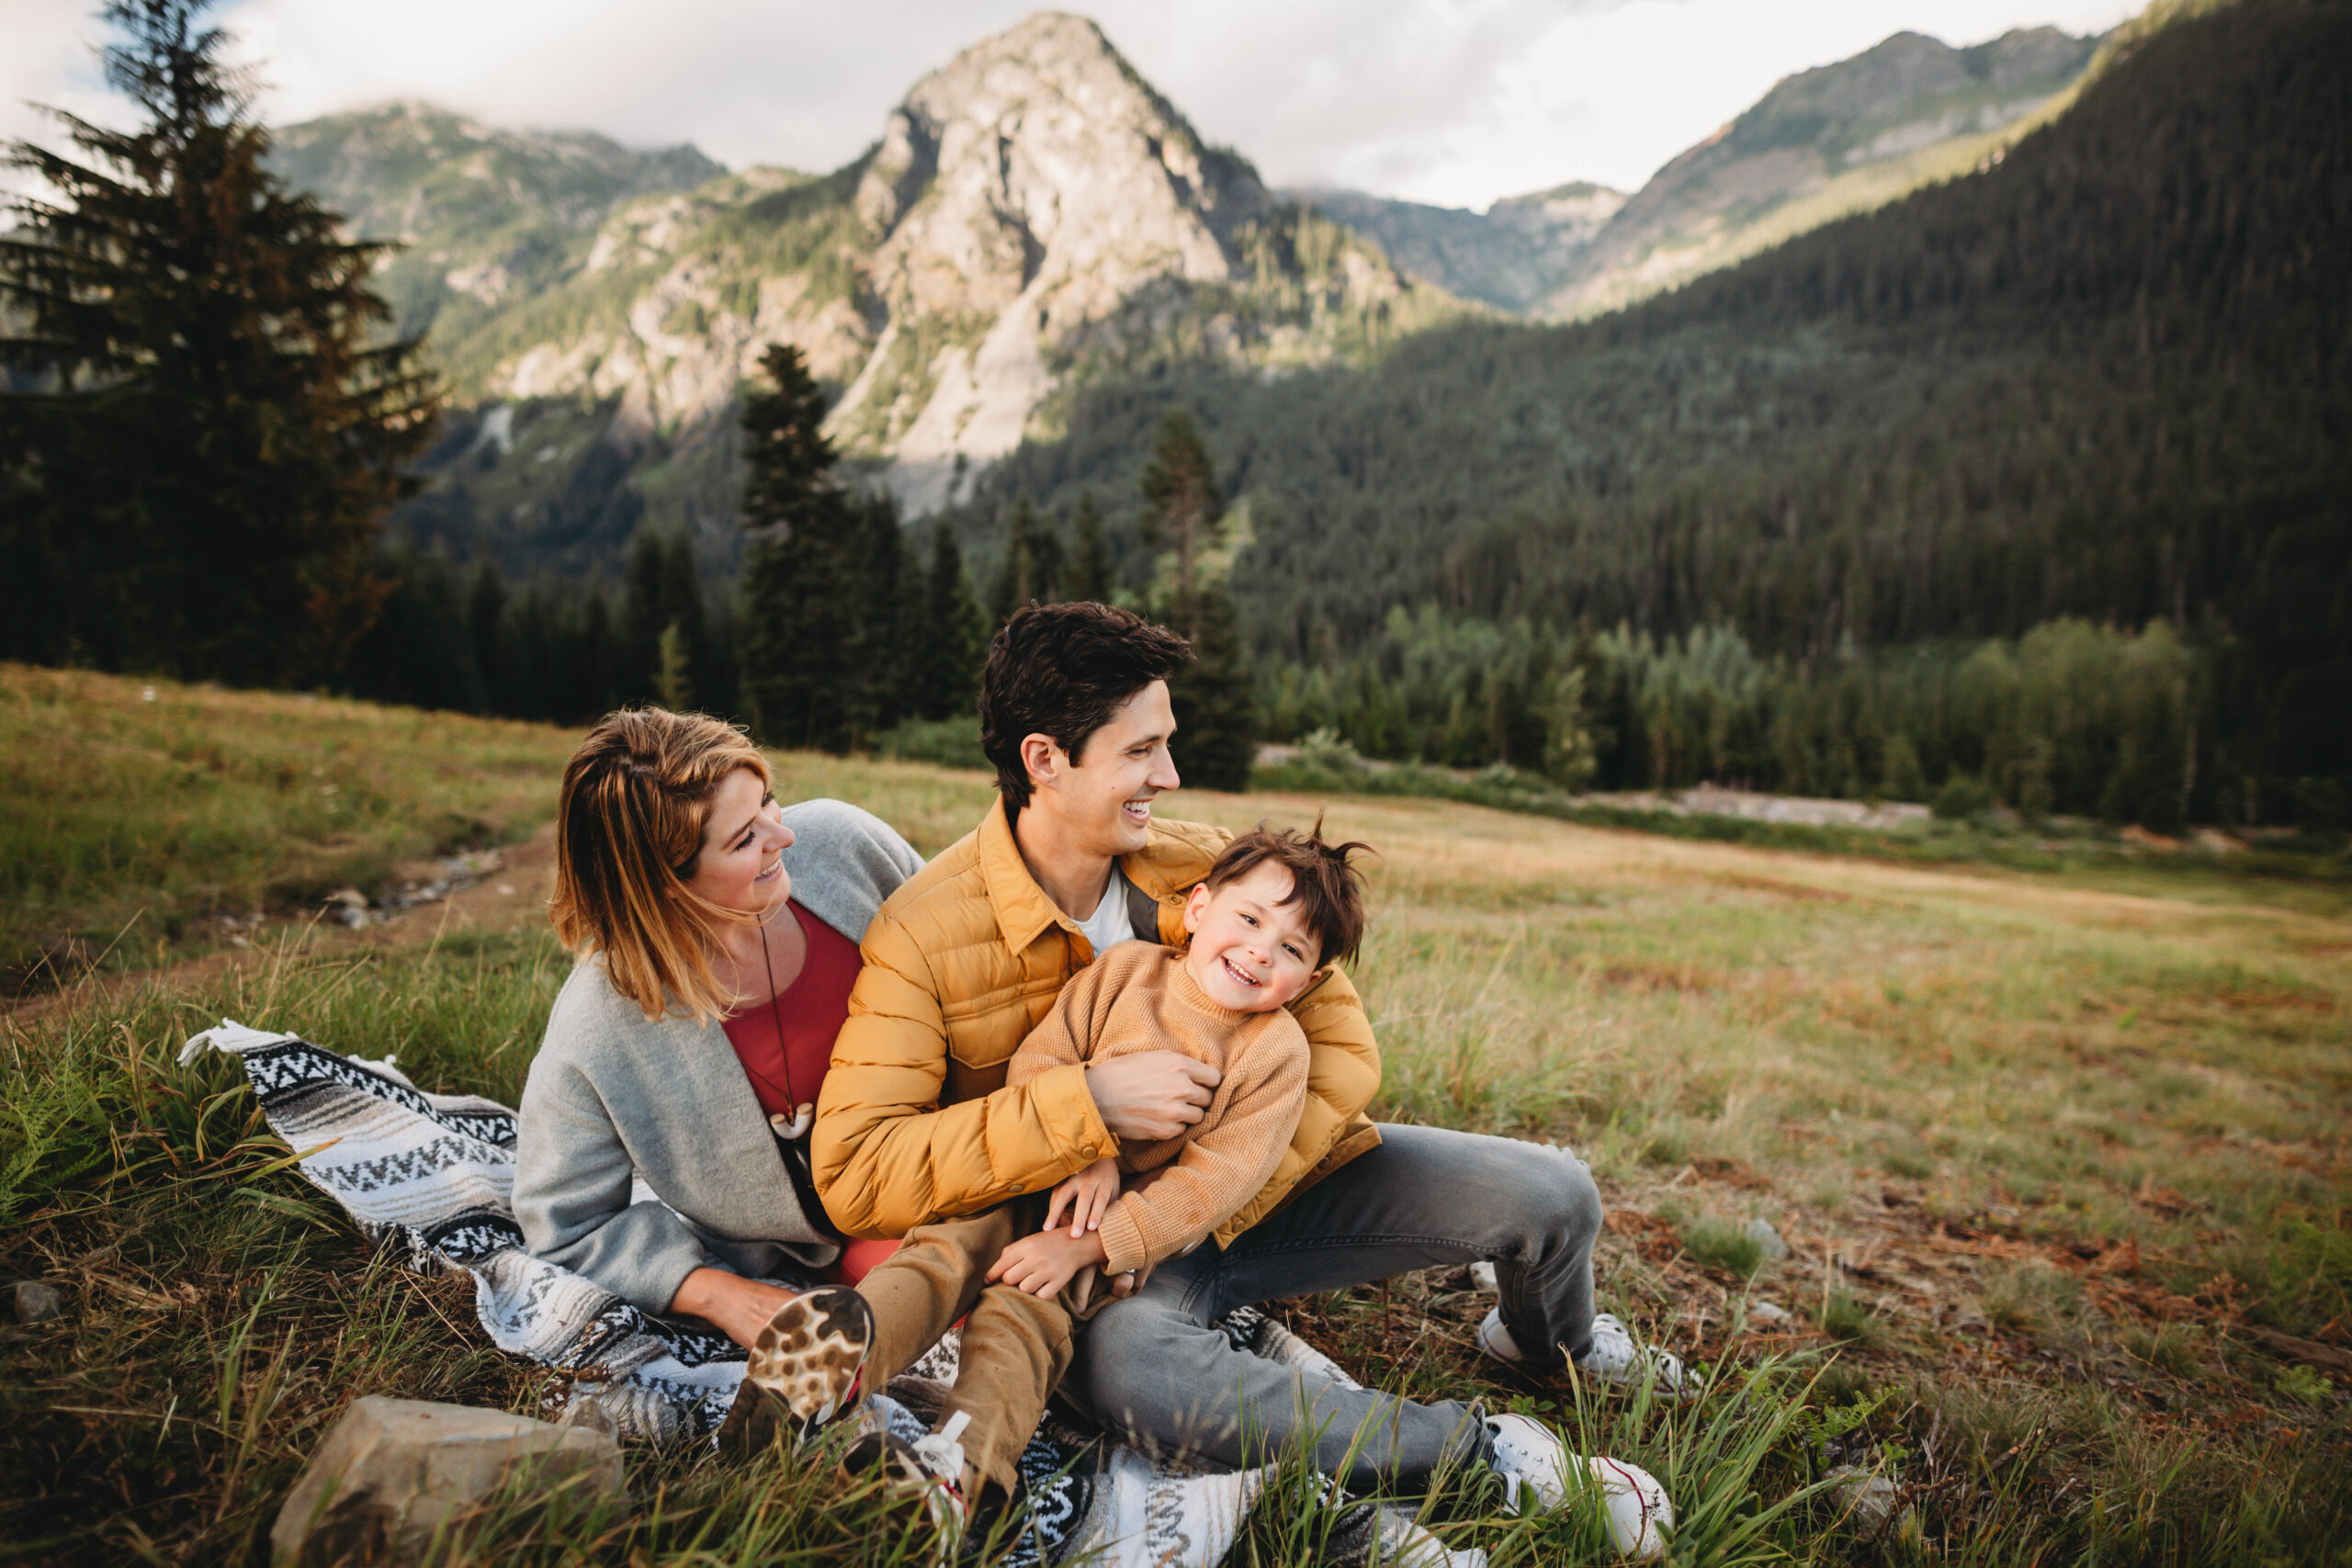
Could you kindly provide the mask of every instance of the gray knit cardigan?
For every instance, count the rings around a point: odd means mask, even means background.
[[[587,1277],[645,1311],[665,1313],[679,1286],[695,1268],[714,1265],[758,1278],[792,1263],[820,1268],[838,1255],[832,1240],[802,1212],[774,1134],[721,1026],[673,1016],[653,1021],[613,988],[601,961],[581,960],[556,1001],[520,1101],[513,1205],[530,1253]],[[784,853],[795,899],[831,929],[856,943],[883,900],[923,863],[898,833],[869,812],[839,801],[819,798],[784,809],[796,840]]]

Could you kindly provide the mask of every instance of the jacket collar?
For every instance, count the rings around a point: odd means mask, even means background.
[[[1022,855],[1001,795],[977,830],[978,858],[989,900],[1001,933],[1013,953],[1023,952],[1047,928],[1057,925],[1074,934],[1080,934],[1077,923],[1060,909],[1036,883]],[[1206,865],[1193,867],[1193,875],[1179,887],[1171,868],[1162,863],[1178,846],[1155,821],[1144,849],[1117,858],[1121,873],[1159,907],[1182,896]],[[1136,934],[1148,940],[1165,941],[1165,931],[1138,930]]]
[[[1001,795],[978,829],[978,855],[991,908],[1012,953],[1023,953],[1046,928],[1058,924],[1075,932],[1076,927],[1035,882],[1021,854]]]

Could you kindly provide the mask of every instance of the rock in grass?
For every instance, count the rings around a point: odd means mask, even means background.
[[[1790,1248],[1776,1228],[1768,1220],[1758,1217],[1751,1220],[1745,1228],[1746,1236],[1755,1242],[1766,1261],[1777,1261],[1790,1257]]]
[[[1779,1327],[1790,1321],[1790,1314],[1778,1304],[1767,1300],[1756,1300],[1749,1304],[1747,1311],[1748,1320],[1753,1324],[1766,1327]]]
[[[65,1293],[57,1287],[37,1280],[23,1280],[17,1283],[13,1292],[15,1316],[20,1325],[32,1325],[62,1314],[65,1305]]]
[[[1832,1493],[1839,1509],[1848,1515],[1855,1529],[1874,1539],[1885,1535],[1894,1525],[1898,1534],[1903,1532],[1896,1520],[1911,1512],[1900,1506],[1900,1493],[1892,1480],[1883,1474],[1863,1472],[1856,1467],[1839,1465],[1827,1473],[1837,1482]]]
[[[359,1399],[322,1442],[310,1465],[283,1502],[270,1537],[277,1561],[403,1561],[411,1559],[448,1516],[483,1500],[510,1482],[544,1485],[577,1476],[571,1496],[618,1495],[624,1483],[621,1459],[613,1437],[586,1426],[560,1427],[493,1410],[371,1396]]]

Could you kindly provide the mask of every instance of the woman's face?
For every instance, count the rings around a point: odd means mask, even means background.
[[[781,821],[781,809],[756,773],[740,768],[718,785],[706,826],[696,868],[687,884],[697,895],[723,908],[754,915],[770,909],[790,894],[790,880],[781,863],[781,852],[794,841],[794,833]]]

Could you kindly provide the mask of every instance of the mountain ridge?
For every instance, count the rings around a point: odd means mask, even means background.
[[[1211,145],[1086,17],[1045,11],[964,51],[912,85],[860,157],[824,175],[761,166],[728,173],[690,147],[634,151],[587,133],[504,131],[411,102],[289,128],[279,158],[290,175],[354,214],[358,230],[411,241],[382,275],[405,326],[426,325],[458,404],[433,462],[434,487],[397,514],[403,532],[522,572],[608,573],[638,526],[691,533],[707,570],[731,570],[737,466],[730,411],[767,343],[795,343],[836,396],[829,427],[847,455],[919,514],[967,496],[977,475],[1028,441],[1055,440],[1086,387],[1196,358],[1277,377],[1325,365],[1369,365],[1413,332],[1488,308],[1530,312],[1557,302],[1582,257],[1608,243],[1646,265],[1639,244],[1616,244],[1631,214],[1682,211],[1649,186],[1631,197],[1588,184],[1553,187],[1472,215],[1363,197],[1271,191],[1242,154]],[[1739,121],[1672,165],[1741,151],[1737,128],[1804,85],[1822,102],[1809,145],[1855,139],[1871,111],[1997,69],[2004,39],[1962,51],[1916,37],[1784,82]],[[1913,67],[1886,91],[1828,93],[1894,46]],[[2072,62],[2089,43],[2043,30],[2039,37]],[[1902,159],[1862,158],[1864,174],[1880,176]]]
[[[1580,254],[1567,279],[1536,309],[1553,319],[1587,316],[1628,304],[1851,212],[1868,210],[1939,178],[1965,173],[2003,152],[2083,79],[2104,41],[2045,28],[2012,30],[1983,44],[1955,48],[1916,32],[1897,32],[1860,55],[1785,77],[1740,116],[1662,166]]]
[[[1382,244],[1401,269],[1468,298],[1529,319],[1573,319],[1626,306],[1849,213],[1867,209],[1993,159],[2068,97],[2113,36],[2083,39],[2042,28],[2013,30],[1980,44],[1955,47],[1915,32],[1897,32],[1860,54],[1784,77],[1746,111],[1667,163],[1633,194],[1583,182],[1497,201],[1485,213],[1408,202],[1340,188],[1302,187],[1293,193]]]

